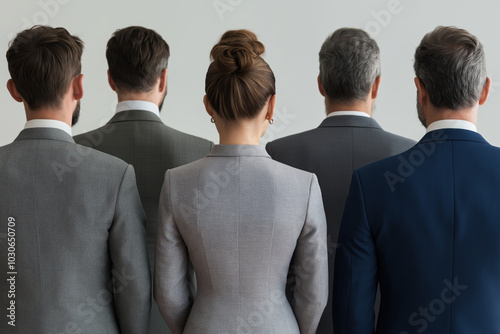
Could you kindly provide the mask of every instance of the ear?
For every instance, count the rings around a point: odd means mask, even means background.
[[[7,88],[9,92],[15,101],[19,102],[23,102],[24,101],[22,97],[17,90],[15,84],[12,79],[9,79],[7,82]]]
[[[326,92],[324,88],[319,75],[318,75],[317,79],[318,87],[320,94],[324,97],[326,97]]]
[[[371,99],[373,99],[373,100],[377,98],[380,85],[381,80],[381,76],[378,76],[375,80],[372,86],[371,95]]]
[[[166,68],[162,70],[159,80],[159,92],[162,93],[166,90],[167,86],[167,70]]]
[[[73,93],[73,99],[77,101],[83,98],[83,74],[81,74],[73,78],[71,85]]]
[[[108,83],[112,90],[116,92],[117,92],[117,89],[115,84],[111,76],[109,69],[107,71]]]
[[[427,92],[425,88],[417,76],[414,80],[418,93],[418,98],[420,105],[425,106],[428,104],[428,96]]]
[[[214,116],[214,112],[212,107],[208,99],[207,95],[204,95],[203,100],[204,105],[206,110],[209,115],[209,116],[213,117]]]
[[[490,87],[491,89],[491,80],[488,76],[486,80],[486,81],[483,87],[483,88],[479,101],[479,105],[483,105],[486,101],[489,95]]]
[[[269,98],[267,110],[266,114],[266,118],[269,122],[273,118],[275,110],[276,100],[276,93]]]

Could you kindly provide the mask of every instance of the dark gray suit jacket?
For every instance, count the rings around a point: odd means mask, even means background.
[[[98,150],[115,156],[134,166],[140,198],[147,217],[147,243],[151,269],[153,271],[155,245],[158,221],[158,205],[160,193],[166,170],[183,165],[206,156],[211,150],[213,143],[207,140],[178,131],[165,125],[158,116],[149,111],[141,110],[131,110],[118,113],[105,125],[95,130],[75,136],[75,141],[80,144],[94,148]],[[165,333],[168,329],[154,303],[152,311],[152,317],[150,329],[150,334]]]
[[[317,175],[322,192],[328,227],[329,261],[329,284],[331,292],[333,280],[335,252],[340,225],[353,171],[358,168],[389,156],[401,153],[414,145],[414,141],[384,131],[374,119],[366,117],[354,116],[333,116],[325,119],[318,128],[276,140],[267,144],[266,148],[272,158],[276,160],[297,168],[312,172]],[[329,334],[333,333],[331,294],[318,328],[317,334]]]
[[[145,239],[145,218],[138,195],[133,167],[116,158],[76,144],[71,137],[62,130],[50,128],[24,129],[14,142],[0,149],[0,262],[3,268],[0,283],[0,297],[2,313],[0,333],[35,333],[39,334],[70,333],[144,333],[148,331],[151,299],[150,277]],[[13,302],[15,311],[6,311]],[[15,327],[7,323],[15,318]],[[16,317],[6,318],[7,313]]]

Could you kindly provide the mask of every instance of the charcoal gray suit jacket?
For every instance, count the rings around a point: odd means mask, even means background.
[[[266,148],[272,158],[276,160],[297,168],[311,172],[317,175],[322,192],[328,228],[329,260],[329,286],[331,291],[333,282],[335,251],[340,225],[352,175],[354,170],[373,162],[402,152],[413,146],[415,142],[409,139],[384,131],[374,119],[366,117],[350,116],[335,116],[326,118],[318,128],[269,142]],[[331,294],[318,328],[317,334],[329,334],[333,333]]]
[[[153,272],[155,242],[158,223],[158,203],[165,172],[168,169],[183,165],[203,157],[211,150],[213,143],[207,140],[178,131],[165,125],[159,117],[150,111],[142,110],[129,110],[116,113],[107,124],[95,130],[75,136],[75,142],[115,156],[134,166],[140,198],[147,217],[147,244],[151,268]],[[153,304],[150,330],[150,334],[163,334],[168,333],[168,329],[157,308],[156,304]]]
[[[0,304],[2,311],[0,333],[32,333],[43,334],[66,333],[124,333],[135,334],[148,332],[151,297],[150,276],[145,239],[145,217],[138,195],[133,167],[112,156],[75,144],[72,138],[62,130],[51,128],[24,129],[13,143],[0,148],[0,261],[2,269],[0,284]],[[14,304],[14,310],[6,310]]]

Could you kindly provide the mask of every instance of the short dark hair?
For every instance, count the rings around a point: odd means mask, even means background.
[[[320,71],[320,80],[330,101],[338,101],[349,102],[355,100],[365,100],[381,70],[379,48],[375,40],[371,38],[366,32],[360,29],[352,28],[340,28],[327,38],[323,44],[319,53]]]
[[[10,44],[6,55],[9,71],[17,90],[31,110],[35,110],[45,107],[60,108],[63,96],[67,91],[72,80],[81,73],[81,57],[83,52],[84,44],[80,38],[73,36],[64,28],[54,28],[47,26],[35,26],[17,34]]]
[[[487,78],[485,54],[483,46],[476,37],[465,30],[454,27],[447,27],[439,26],[431,32],[425,35],[416,50],[415,55],[414,68],[416,75],[428,93],[430,101],[435,107],[456,110],[473,106],[478,101]]]
[[[156,32],[153,30],[138,26],[132,26],[122,29],[116,30],[108,42],[106,52],[106,56],[111,77],[119,90],[138,92],[147,92],[151,90],[163,71],[167,67],[170,54],[169,47],[165,40]]]
[[[250,119],[256,116],[263,108],[271,96],[275,94],[275,78],[273,72],[267,63],[261,56],[265,50],[264,46],[252,31],[243,30],[231,30],[224,33],[220,40],[212,49],[210,54],[212,61],[206,74],[205,89],[210,104],[219,117],[226,120]]]

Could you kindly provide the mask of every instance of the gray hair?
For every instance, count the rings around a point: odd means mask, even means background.
[[[320,79],[327,96],[330,101],[340,101],[347,102],[355,100],[365,100],[371,89],[374,82],[381,72],[380,57],[380,51],[376,42],[364,30],[353,28],[342,28],[337,30],[325,40],[319,53],[320,71]]]
[[[439,26],[424,36],[415,53],[414,69],[416,75],[428,93],[430,101],[435,107],[456,110],[471,107],[478,102],[487,78],[485,55],[482,45],[476,37],[465,30],[454,27],[447,27]]]

